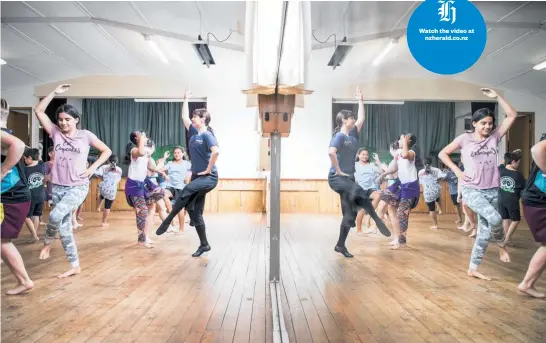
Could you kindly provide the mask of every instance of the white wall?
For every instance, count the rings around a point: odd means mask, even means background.
[[[38,102],[38,98],[34,96],[34,87],[30,86],[29,87],[20,89],[6,91],[2,91],[1,97],[7,100],[11,108],[12,107],[32,107],[36,106]]]
[[[470,118],[471,116],[471,102],[469,101],[461,101],[459,102],[455,102],[455,119],[456,117],[455,124],[456,128],[455,137],[465,132],[464,126],[464,122],[466,118]]]
[[[524,95],[510,91],[505,91],[505,99],[519,112],[535,112],[535,142],[538,142],[542,134],[542,133],[546,132],[546,99],[539,98],[534,96]]]

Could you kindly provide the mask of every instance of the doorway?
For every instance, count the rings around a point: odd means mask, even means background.
[[[522,149],[522,156],[519,170],[527,180],[531,169],[532,161],[530,150],[534,144],[535,120],[535,112],[518,112],[518,115],[514,124],[507,134],[506,152],[510,152],[518,149]]]
[[[25,145],[30,146],[30,117],[32,113],[32,108],[10,108],[10,111],[7,123],[8,128],[13,131],[13,135],[15,136],[25,143]]]

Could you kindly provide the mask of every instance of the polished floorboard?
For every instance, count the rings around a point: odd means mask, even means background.
[[[246,342],[273,342],[270,293],[268,280],[269,264],[269,231],[265,227],[265,218],[259,214],[205,214],[212,251],[199,258],[190,257],[199,244],[194,228],[187,226],[184,234],[152,235],[155,249],[136,247],[135,217],[129,212],[112,213],[109,228],[100,227],[100,213],[83,213],[83,227],[75,231],[82,268],[82,274],[61,280],[55,277],[69,267],[59,241],[55,241],[50,260],[38,260],[41,244],[26,243],[30,235],[25,227],[16,243],[36,288],[23,295],[7,297],[5,290],[15,285],[15,279],[2,263],[1,342]],[[346,259],[332,250],[338,238],[340,217],[333,215],[283,214],[281,242],[281,301],[287,331],[291,342],[546,342],[546,301],[533,299],[518,293],[516,287],[523,277],[536,246],[523,222],[514,236],[510,263],[500,262],[495,245],[490,245],[479,271],[492,277],[493,281],[482,281],[466,276],[473,240],[455,228],[454,216],[441,216],[441,229],[431,231],[427,215],[411,215],[407,247],[398,251],[388,250],[389,239],[378,235],[357,235],[351,230],[347,246],[356,258]],[[546,291],[545,277],[536,284],[539,290]]]

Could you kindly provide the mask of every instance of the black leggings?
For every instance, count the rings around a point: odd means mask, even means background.
[[[212,174],[200,176],[193,173],[190,184],[189,182],[180,193],[173,205],[172,210],[165,219],[156,233],[160,234],[164,233],[172,221],[183,208],[187,210],[191,220],[191,224],[195,227],[201,242],[201,246],[205,246],[208,245],[206,234],[205,223],[203,217],[203,212],[205,204],[205,199],[206,193],[210,192],[217,186],[218,180],[218,174]]]
[[[342,213],[343,217],[340,228],[340,234],[337,246],[341,247],[345,247],[345,242],[349,232],[352,227],[356,226],[355,222],[359,209],[361,208],[370,215],[378,227],[384,224],[377,215],[369,198],[368,192],[361,187],[350,177],[344,176],[340,176],[330,173],[328,177],[328,182],[331,189],[340,195]]]

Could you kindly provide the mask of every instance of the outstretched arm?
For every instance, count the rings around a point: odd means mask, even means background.
[[[189,130],[190,125],[192,124],[191,120],[189,116],[189,107],[188,103],[191,93],[191,92],[187,90],[184,95],[184,100],[182,106],[182,112],[181,114],[184,125],[187,130]]]
[[[363,96],[361,92],[359,87],[357,87],[356,94],[355,94],[358,101],[358,112],[357,121],[355,122],[355,126],[356,128],[359,133],[363,125],[365,118],[365,108],[363,102]]]
[[[482,88],[482,92],[487,96],[494,99],[497,99],[499,104],[506,115],[506,117],[498,129],[499,137],[501,138],[507,133],[514,123],[517,117],[517,112],[502,96],[498,95],[496,91],[488,88]]]
[[[50,134],[55,124],[50,120],[45,111],[52,100],[57,94],[61,94],[65,92],[69,89],[70,85],[67,84],[60,85],[53,91],[47,96],[43,99],[39,103],[34,110],[36,116],[40,122],[40,123],[47,133]]]

